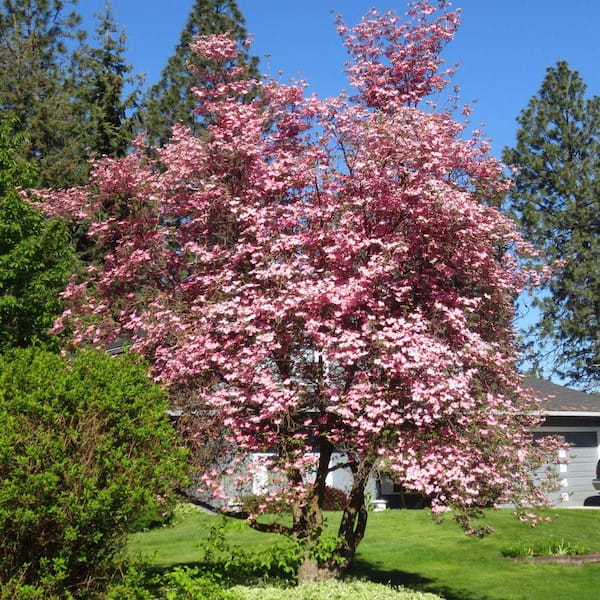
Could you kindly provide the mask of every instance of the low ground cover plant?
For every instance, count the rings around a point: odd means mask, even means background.
[[[359,580],[333,580],[314,582],[293,587],[282,585],[238,585],[227,588],[219,578],[196,567],[178,567],[172,570],[145,580],[136,575],[123,584],[114,587],[107,600],[152,600],[159,598],[167,600],[344,600],[351,598],[355,600],[439,600],[440,596],[434,594],[412,590],[407,588]]]
[[[232,592],[236,593],[241,600],[320,600],[324,599],[331,600],[346,600],[350,598],[354,600],[439,600],[439,596],[433,594],[420,592],[404,588],[398,588],[365,581],[344,581],[331,580],[301,585],[291,589],[283,589],[275,587],[248,588],[239,586],[232,589]]]
[[[502,555],[511,558],[517,558],[553,556],[573,556],[585,554],[588,550],[585,546],[568,542],[563,539],[558,541],[554,540],[545,541],[543,540],[528,544],[521,543],[509,546],[502,551]]]

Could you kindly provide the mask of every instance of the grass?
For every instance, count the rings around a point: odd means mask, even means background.
[[[495,533],[482,539],[467,536],[448,518],[441,526],[433,522],[427,511],[390,511],[370,514],[366,535],[358,551],[352,574],[375,582],[396,584],[438,594],[449,600],[512,600],[563,599],[590,600],[598,597],[600,584],[600,563],[570,565],[515,560],[502,554],[515,545],[534,548],[550,547],[558,541],[564,546],[584,547],[591,552],[600,552],[600,512],[596,510],[563,510],[546,511],[554,518],[552,523],[544,523],[533,528],[519,522],[507,510],[490,512],[487,521],[495,528]],[[153,565],[164,568],[179,564],[192,564],[198,561],[201,547],[215,518],[194,509],[190,509],[178,517],[173,525],[133,535],[129,546],[132,553],[149,556]],[[279,537],[251,531],[243,522],[231,521],[226,528],[229,541],[242,547],[253,548],[274,543]],[[336,514],[329,517],[335,523]]]
[[[533,562],[519,562],[502,556],[503,550],[517,542],[532,546],[548,540],[562,539],[573,545],[585,546],[592,551],[600,551],[600,512],[592,510],[564,510],[550,512],[555,516],[553,522],[542,524],[532,528],[519,522],[507,510],[489,514],[488,519],[496,532],[482,539],[465,536],[450,520],[439,526],[431,522],[424,511],[391,511],[373,514],[365,538],[357,556],[355,572],[374,581],[391,581],[437,593],[449,600],[508,600],[565,599],[590,600],[599,596],[600,564],[570,565]]]
[[[160,569],[178,565],[197,563],[201,555],[200,548],[208,538],[211,528],[219,522],[220,517],[209,514],[191,505],[186,505],[183,510],[178,506],[173,524],[134,534],[130,539],[129,550],[134,555],[141,555],[149,559],[151,565]],[[227,538],[229,543],[250,548],[265,547],[281,540],[280,535],[261,533],[251,530],[243,520],[227,519]]]

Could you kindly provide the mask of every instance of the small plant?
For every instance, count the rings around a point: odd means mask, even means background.
[[[106,600],[153,600],[156,596],[150,591],[156,583],[150,575],[150,571],[147,564],[143,559],[138,557],[123,564],[120,572],[114,579],[107,591]]]
[[[223,588],[217,576],[204,572],[197,568],[179,567],[167,573],[162,577],[161,596],[167,600],[239,600],[240,596]]]
[[[332,562],[340,565],[343,560],[338,556],[337,551],[340,543],[343,542],[343,539],[329,536],[323,536],[312,542],[299,544],[300,548],[305,548],[309,557],[319,565],[333,561]]]
[[[573,544],[563,539],[559,541],[541,541],[529,545],[525,544],[518,544],[510,546],[502,550],[502,555],[511,558],[525,558],[550,556],[548,557],[571,556],[585,554],[588,550],[584,546]]]
[[[249,583],[274,579],[289,580],[294,580],[300,561],[299,546],[290,540],[285,540],[268,547],[251,550],[244,549],[239,545],[228,543],[225,533],[227,522],[224,518],[211,528],[208,540],[202,545],[200,561],[205,571],[220,575],[223,581],[232,584]]]

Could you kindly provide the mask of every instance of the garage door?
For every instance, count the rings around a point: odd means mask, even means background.
[[[561,490],[551,495],[557,506],[583,506],[586,499],[599,493],[593,488],[592,481],[595,475],[595,467],[599,457],[598,452],[598,435],[596,431],[544,431],[544,435],[550,434],[564,437],[566,441],[571,447],[568,453],[570,460],[567,465],[560,465]]]

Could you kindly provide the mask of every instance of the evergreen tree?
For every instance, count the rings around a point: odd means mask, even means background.
[[[115,158],[124,156],[135,134],[134,118],[129,114],[137,105],[140,89],[140,78],[132,76],[132,67],[125,60],[126,38],[124,31],[118,31],[110,5],[107,0],[103,13],[97,14],[96,39],[97,46],[86,45],[75,54],[76,69],[75,80],[79,82],[76,105],[82,130],[80,135],[87,151],[92,156],[108,155]],[[131,91],[125,96],[126,86],[130,86]]]
[[[158,83],[152,86],[148,92],[144,110],[141,118],[150,143],[164,144],[170,137],[171,129],[174,124],[180,122],[190,126],[196,133],[201,126],[198,118],[193,111],[197,102],[191,90],[194,86],[200,86],[204,83],[198,78],[198,73],[207,70],[207,60],[200,57],[191,51],[190,42],[199,35],[220,34],[227,33],[242,44],[247,37],[244,19],[235,0],[196,0],[173,54],[169,59]],[[250,74],[256,74],[257,59],[244,52],[238,60],[241,65],[247,65]]]
[[[11,347],[23,347],[36,343],[49,341],[48,331],[63,306],[58,294],[65,286],[73,264],[73,255],[70,249],[66,227],[57,221],[48,221],[18,195],[18,187],[27,187],[35,179],[31,165],[17,162],[16,156],[24,140],[16,133],[12,121],[0,120],[0,353]]]
[[[540,89],[517,119],[519,126],[515,148],[505,148],[504,161],[518,168],[510,201],[511,207],[521,224],[524,235],[540,252],[540,260],[554,266],[554,273],[548,284],[547,291],[534,301],[540,312],[540,319],[530,332],[535,343],[537,366],[544,373],[543,364],[550,364],[551,372],[591,392],[600,388],[600,97],[586,98],[586,86],[579,74],[563,61],[548,69]]]
[[[75,12],[66,13],[67,4],[74,5],[77,0],[3,0],[0,15],[0,107],[5,117],[15,117],[19,130],[25,133],[26,142],[19,150],[24,160],[34,162],[38,176],[36,184],[41,186],[60,187],[82,182],[85,176],[78,137],[74,133],[75,121],[72,110],[72,81],[68,75],[70,55],[67,44],[85,36],[77,29],[81,17]]]

